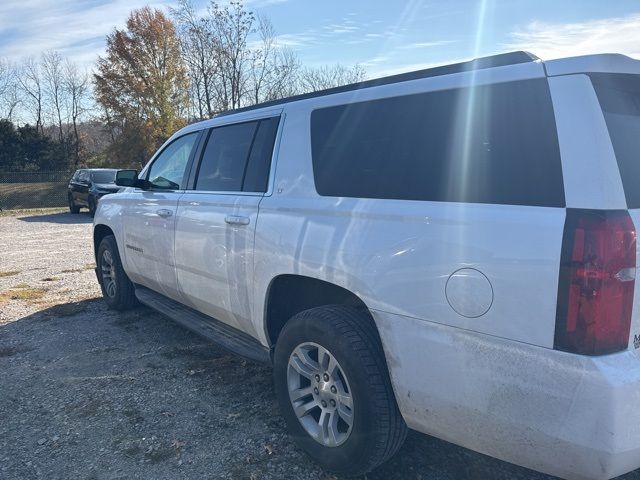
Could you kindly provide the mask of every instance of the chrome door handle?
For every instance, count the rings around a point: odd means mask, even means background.
[[[173,212],[171,210],[167,209],[158,209],[156,212],[158,216],[163,217],[161,218],[166,218],[171,216]]]
[[[247,225],[251,222],[250,221],[249,217],[241,216],[226,216],[224,221],[228,224],[237,225]]]

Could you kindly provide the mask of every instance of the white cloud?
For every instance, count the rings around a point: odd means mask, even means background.
[[[95,0],[75,0],[71,1],[49,0],[33,0],[28,2],[21,0],[4,0],[0,5],[0,38],[4,39],[0,47],[0,57],[5,57],[13,61],[18,61],[25,56],[36,56],[45,50],[58,50],[84,67],[91,68],[99,54],[103,53],[105,46],[105,36],[113,31],[114,27],[122,28],[131,10],[147,5],[163,9],[174,1],[118,0],[107,1]]]
[[[399,49],[408,50],[428,48],[439,46],[448,45],[457,42],[454,40],[439,40],[441,41],[423,42],[410,43],[398,47]]]
[[[575,23],[550,23],[534,21],[524,27],[510,33],[511,40],[504,45],[507,50],[527,50],[543,59],[559,58],[569,56],[599,53],[620,53],[636,57],[640,56],[640,14],[634,14],[624,17],[608,18]]]

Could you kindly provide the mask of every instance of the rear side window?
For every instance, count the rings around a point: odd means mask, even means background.
[[[625,193],[628,208],[640,208],[640,76],[621,74],[591,74],[590,76],[602,109],[616,157]]]
[[[237,192],[241,191],[254,192],[265,192],[268,181],[271,157],[279,118],[272,118],[263,120],[248,122],[212,128],[204,150],[195,185],[195,190],[206,191]]]
[[[548,86],[545,78],[467,88],[425,93],[318,109],[311,113],[312,154],[315,183],[319,195],[330,196],[564,207],[565,203],[560,157],[554,117]]]

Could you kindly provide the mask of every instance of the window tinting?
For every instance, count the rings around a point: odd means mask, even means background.
[[[603,112],[616,157],[625,193],[628,208],[640,208],[640,160],[638,156],[640,149],[640,76],[620,74],[591,74],[591,78]]]
[[[212,129],[206,145],[196,181],[196,190],[213,191],[241,191],[245,168],[258,122],[244,123],[220,127]]]
[[[192,150],[198,137],[198,132],[194,132],[178,138],[171,143],[156,157],[149,170],[148,179],[154,188],[173,190],[180,188],[188,161]]]
[[[269,119],[261,120],[253,144],[247,165],[245,177],[243,185],[243,190],[249,192],[267,192],[269,173],[276,134],[280,117],[275,117]]]
[[[312,157],[316,189],[320,195],[353,197],[524,205],[563,207],[565,203],[559,150],[554,117],[548,86],[545,78],[468,88],[425,93],[319,109],[311,114]]]

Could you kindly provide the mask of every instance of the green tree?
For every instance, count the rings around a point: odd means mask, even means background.
[[[105,118],[115,136],[113,150],[121,165],[142,165],[161,143],[184,123],[184,116],[187,103],[188,82],[174,23],[159,10],[145,7],[130,13],[125,30],[116,30],[107,37],[106,55],[98,59],[97,72],[94,76],[96,99],[105,112]]]
[[[3,118],[0,122],[0,170],[4,170],[6,171],[14,169],[20,157],[20,138],[12,122]]]
[[[63,144],[44,134],[36,126],[26,125],[16,128],[13,123],[7,120],[0,120],[0,171],[27,171],[50,170],[66,170],[69,166],[66,158]]]

